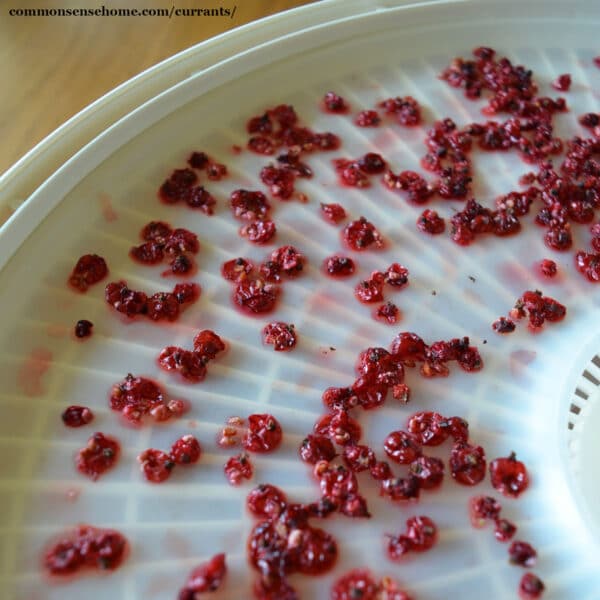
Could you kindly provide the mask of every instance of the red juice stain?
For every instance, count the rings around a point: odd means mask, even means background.
[[[530,283],[530,271],[525,266],[512,262],[507,262],[499,266],[499,275],[503,282],[504,282],[521,286],[528,286]]]
[[[20,390],[27,396],[38,396],[44,394],[43,377],[50,367],[52,360],[52,353],[48,350],[44,348],[37,348],[32,350],[29,356],[25,358],[17,374],[17,383]]]
[[[46,332],[49,337],[56,338],[61,338],[67,336],[71,330],[67,326],[60,324],[48,324],[46,328]]]
[[[102,215],[106,222],[113,222],[118,219],[118,214],[114,209],[112,204],[112,200],[108,194],[102,193],[99,197],[100,207]]]
[[[523,375],[528,365],[536,359],[537,352],[522,349],[513,351],[509,356],[509,366],[512,376],[519,377]]]
[[[69,488],[66,492],[65,497],[67,502],[72,503],[73,503],[77,502],[81,494],[81,489],[79,488]]]

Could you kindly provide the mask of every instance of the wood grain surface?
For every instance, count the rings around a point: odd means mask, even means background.
[[[218,34],[268,15],[310,3],[315,0],[129,0],[0,0],[0,73],[3,79],[0,97],[0,174],[4,171],[50,132],[87,105],[126,80],[175,53]],[[235,9],[233,16],[187,16],[157,17],[149,16],[129,17],[91,16],[87,17],[65,16],[10,16],[9,9],[36,8],[101,8],[103,4],[107,8],[176,8]]]

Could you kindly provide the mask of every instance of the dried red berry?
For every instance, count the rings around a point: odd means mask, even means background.
[[[153,483],[161,483],[170,477],[172,471],[176,463],[170,455],[160,450],[154,449],[147,449],[138,456],[138,461],[140,462],[142,472],[147,480]]]
[[[108,470],[114,466],[119,457],[120,451],[120,445],[115,439],[98,432],[90,437],[86,446],[79,451],[76,457],[76,466],[78,471],[95,481]]]
[[[271,207],[264,193],[257,191],[251,191],[239,189],[232,192],[230,196],[230,204],[233,215],[237,218],[249,221],[261,220],[267,218]]]
[[[93,324],[91,321],[83,319],[85,320],[80,320],[76,323],[74,332],[76,337],[80,338],[84,338],[88,337],[92,335]]]
[[[391,190],[398,191],[402,191],[406,193],[410,202],[417,204],[423,204],[436,192],[436,186],[428,183],[420,174],[413,171],[403,171],[396,175],[389,169],[384,175],[383,180],[384,185]]]
[[[410,464],[417,458],[422,455],[422,448],[413,435],[403,431],[394,431],[387,436],[384,442],[384,449],[389,458],[400,464]]]
[[[373,224],[369,222],[366,218],[360,217],[359,219],[350,223],[344,228],[343,233],[344,240],[350,248],[357,251],[361,251],[365,250],[371,246],[376,249],[383,247],[383,239]]]
[[[316,576],[325,573],[331,569],[335,563],[338,555],[337,545],[333,537],[328,533],[321,529],[309,526],[296,529],[296,531],[288,536],[288,550],[295,569],[300,573]]]
[[[170,268],[172,273],[176,275],[184,275],[190,273],[194,268],[194,261],[185,254],[180,254],[175,257],[170,263]]]
[[[485,452],[481,446],[474,446],[465,442],[458,442],[454,444],[449,461],[449,465],[452,477],[459,483],[471,486],[476,485],[482,481],[485,477],[487,464],[485,458]]]
[[[359,423],[348,415],[347,411],[343,410],[338,411],[325,415],[315,424],[314,429],[315,433],[329,436],[337,445],[345,445],[349,443],[359,443],[362,434],[362,430]]]
[[[377,481],[382,481],[390,479],[392,476],[391,469],[388,463],[384,461],[378,461],[371,467],[370,471],[371,477]]]
[[[252,280],[244,279],[238,283],[233,296],[234,302],[241,308],[251,314],[257,314],[269,312],[274,308],[277,300],[278,290],[273,284],[267,283],[260,279]]]
[[[51,575],[60,576],[70,575],[84,568],[89,567],[104,571],[118,568],[127,555],[128,543],[125,537],[115,530],[100,529],[87,525],[80,525],[71,532],[67,533],[48,550],[44,558],[44,567]]]
[[[93,420],[94,416],[90,409],[82,406],[72,405],[65,409],[62,414],[61,417],[64,424],[69,427],[80,427],[89,423]]]
[[[261,484],[251,491],[248,495],[246,501],[247,508],[252,515],[258,518],[277,518],[282,512],[287,504],[287,498],[284,492],[278,488],[270,484]]]
[[[578,119],[579,123],[585,127],[590,129],[594,129],[596,127],[600,125],[600,113],[587,113],[582,115]]]
[[[306,258],[293,246],[283,246],[273,251],[271,255],[271,261],[279,265],[282,273],[289,277],[293,277],[296,276],[302,272],[306,263]]]
[[[586,276],[589,281],[595,283],[600,281],[600,253],[594,254],[580,251],[575,254],[575,265],[577,270],[581,273]]]
[[[222,179],[228,175],[228,171],[227,167],[223,164],[218,163],[210,161],[206,168],[207,177],[211,180],[218,181]]]
[[[278,421],[271,414],[253,414],[248,417],[248,429],[242,440],[243,447],[248,451],[262,453],[273,451],[280,445],[282,438],[282,430]]]
[[[399,124],[406,126],[415,126],[420,124],[422,120],[420,107],[416,100],[409,96],[401,97],[390,98],[379,103],[378,106],[384,109],[386,113],[394,116]]]
[[[416,334],[409,332],[400,332],[392,342],[391,350],[392,354],[400,360],[407,366],[414,366],[416,362],[421,362],[425,360],[426,348],[425,342]]]
[[[351,258],[342,256],[335,255],[325,259],[324,263],[323,263],[325,271],[331,276],[336,277],[346,277],[352,275],[355,270],[355,263]]]
[[[385,272],[384,277],[385,282],[389,285],[399,288],[403,288],[408,282],[408,277],[409,273],[407,268],[403,266],[398,263],[392,263]]]
[[[545,243],[552,249],[560,251],[568,250],[572,245],[572,236],[569,224],[568,223],[561,227],[550,227],[544,237]]]
[[[211,360],[215,358],[220,353],[224,351],[226,347],[221,337],[211,330],[201,330],[194,338],[193,343],[194,351],[206,359]]]
[[[299,450],[302,460],[310,464],[315,464],[320,461],[331,461],[336,455],[335,449],[330,439],[323,435],[319,435],[309,434],[303,441]]]
[[[174,346],[168,346],[162,350],[159,356],[158,361],[160,367],[168,371],[174,371],[178,373],[186,380],[196,383],[204,380],[207,373],[206,365],[207,361],[201,354],[178,347]]]
[[[360,127],[377,127],[381,123],[381,119],[377,111],[373,110],[363,110],[358,113],[355,118],[354,121],[355,124]]]
[[[506,519],[499,518],[495,520],[495,525],[494,534],[496,539],[501,542],[506,542],[513,538],[518,528],[511,522]]]
[[[172,445],[170,455],[174,463],[178,465],[185,465],[194,464],[198,462],[201,456],[202,451],[199,441],[193,436],[189,434],[181,437]]]
[[[195,283],[181,283],[174,286],[172,293],[176,298],[180,305],[183,305],[195,302],[199,298],[201,293],[201,289],[199,285]]]
[[[421,487],[421,479],[411,474],[406,478],[399,478],[391,477],[382,481],[381,486],[381,494],[389,496],[392,501],[405,501],[416,500],[419,498]]]
[[[485,526],[487,522],[491,520],[494,521],[498,519],[501,511],[501,505],[497,500],[489,496],[478,496],[471,498],[469,503],[471,524],[476,528],[481,528]]]
[[[259,271],[260,278],[266,282],[271,283],[278,283],[282,281],[281,267],[279,264],[271,260],[268,260],[260,264]]]
[[[162,202],[169,204],[173,204],[185,198],[190,189],[197,183],[198,177],[196,173],[191,169],[185,168],[186,169],[174,170],[170,176],[161,186],[159,190],[159,196]]]
[[[412,540],[406,535],[401,534],[397,536],[390,536],[387,547],[387,552],[388,556],[391,560],[398,561],[402,559],[407,554],[412,551]]]
[[[367,570],[355,569],[338,578],[334,584],[331,591],[331,600],[377,600],[378,587],[375,581]]]
[[[247,238],[251,242],[259,245],[266,244],[273,239],[276,233],[276,226],[274,222],[270,220],[256,220],[240,228],[240,235]]]
[[[495,459],[490,464],[491,483],[494,488],[506,496],[517,497],[527,489],[529,482],[528,474],[524,463],[516,459],[516,455],[512,453],[508,457]]]
[[[190,574],[184,586],[179,593],[178,600],[196,600],[197,595],[207,592],[213,592],[219,589],[227,573],[227,568],[225,558],[225,554],[221,553],[214,556],[208,561],[195,568]]]
[[[178,318],[180,311],[180,304],[175,294],[168,292],[159,292],[147,298],[146,307],[146,313],[149,318],[154,321],[166,320],[173,321]]]
[[[338,175],[341,184],[347,186],[361,188],[365,188],[370,186],[370,179],[367,173],[362,169],[358,163],[358,161],[345,159],[335,159],[333,163]]]
[[[414,460],[409,466],[410,474],[419,480],[420,487],[424,489],[433,489],[439,487],[443,481],[444,473],[444,464],[442,460],[434,457],[421,456]]]
[[[88,254],[80,257],[77,262],[68,280],[70,285],[81,292],[85,292],[89,286],[94,284],[103,279],[108,273],[108,268],[105,261],[101,256],[94,254]]]
[[[140,246],[132,247],[129,253],[131,257],[142,264],[151,265],[159,264],[164,258],[164,244],[151,241],[141,244]]]
[[[409,518],[406,522],[407,531],[406,536],[411,540],[411,550],[418,552],[423,552],[431,549],[437,541],[437,527],[431,518],[424,516],[416,516]]]
[[[187,229],[181,228],[177,228],[172,231],[165,243],[164,248],[165,252],[170,255],[177,255],[185,252],[189,252],[195,254],[199,252],[200,246],[197,235]]]
[[[314,472],[318,478],[322,495],[335,502],[342,501],[354,496],[358,493],[358,483],[356,477],[352,471],[341,465],[332,467],[327,463],[320,462],[315,465]]]
[[[144,314],[147,310],[147,295],[143,292],[139,292],[129,289],[126,282],[122,280],[121,281],[109,283],[105,289],[105,298],[108,303],[119,312],[124,314],[129,317],[133,317],[139,314]]]
[[[326,93],[323,99],[323,105],[328,112],[333,113],[340,114],[344,114],[349,111],[349,107],[346,101],[342,97],[335,93],[330,91]]]
[[[492,329],[498,333],[503,334],[512,333],[516,328],[516,324],[510,319],[503,317],[499,317],[492,325]]]
[[[469,435],[469,427],[468,422],[464,419],[460,417],[455,416],[447,419],[440,426],[447,426],[450,435],[454,440],[456,442],[467,442]]]
[[[400,317],[400,312],[397,306],[393,303],[388,301],[384,304],[380,306],[375,310],[374,317],[379,321],[389,324],[396,324]]]
[[[248,454],[243,452],[238,455],[229,458],[224,467],[224,472],[226,477],[231,485],[236,486],[240,485],[243,479],[251,480],[254,470]]]
[[[428,446],[436,446],[442,444],[447,438],[449,434],[448,428],[446,427],[444,418],[441,414],[429,411],[414,413],[409,419],[407,425],[408,431],[418,438],[421,444]]]
[[[123,381],[113,386],[110,397],[110,405],[112,409],[121,412],[126,419],[135,424],[139,424],[145,415],[151,415],[155,421],[162,421],[183,413],[186,408],[181,401],[168,401],[159,386],[149,379],[128,374]]]
[[[294,194],[295,190],[294,185],[296,177],[296,173],[291,169],[287,167],[277,167],[273,165],[267,165],[261,169],[260,176],[262,182],[269,187],[271,194],[275,197],[284,200],[290,199]]]
[[[433,235],[439,235],[445,231],[445,222],[435,210],[426,209],[419,217],[417,220],[417,228],[421,231]]]
[[[571,76],[568,74],[562,74],[557,77],[552,83],[553,88],[559,91],[569,91],[571,84]]]
[[[324,218],[328,221],[334,224],[337,224],[346,219],[346,211],[340,204],[336,203],[324,204],[326,203],[321,203],[320,206],[321,212]]]
[[[193,168],[193,169],[202,170],[206,168],[210,160],[207,154],[203,152],[194,151],[188,158],[188,162],[189,166]]]
[[[275,145],[269,138],[262,136],[253,136],[249,138],[247,145],[248,149],[257,154],[266,155],[271,155],[275,153]]]
[[[543,582],[533,573],[525,573],[521,579],[519,586],[519,591],[520,595],[523,600],[535,600],[541,597],[545,589]]]
[[[384,277],[383,273],[375,272],[370,279],[361,281],[355,286],[354,292],[357,299],[363,303],[371,303],[383,301],[383,291]]]
[[[225,262],[221,268],[221,273],[226,280],[234,282],[239,282],[247,278],[252,273],[254,266],[251,261],[242,257],[239,257]]]
[[[516,565],[528,568],[535,566],[537,559],[537,552],[529,543],[521,541],[513,541],[508,550],[510,563]]]
[[[285,352],[290,351],[296,346],[297,340],[297,336],[294,325],[281,322],[273,322],[266,325],[263,329],[263,343],[272,345],[274,350],[278,352]]]
[[[353,444],[344,445],[343,456],[344,462],[349,469],[356,473],[368,470],[375,464],[376,460],[375,454],[371,448],[365,445]]]
[[[387,164],[381,155],[376,153],[371,152],[365,154],[357,160],[358,167],[364,172],[370,175],[381,174],[386,170]]]

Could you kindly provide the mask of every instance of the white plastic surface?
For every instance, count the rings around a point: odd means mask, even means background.
[[[2,311],[0,334],[0,447],[4,453],[0,474],[0,584],[3,598],[60,599],[172,599],[192,567],[219,550],[228,553],[231,577],[215,598],[248,598],[251,573],[245,559],[245,539],[253,524],[243,509],[246,492],[262,480],[281,485],[292,499],[313,500],[318,490],[296,455],[296,447],[322,410],[320,397],[323,388],[351,383],[356,355],[366,346],[387,346],[398,330],[416,331],[428,341],[466,335],[481,349],[486,369],[472,376],[456,371],[446,380],[423,380],[410,371],[411,405],[398,408],[391,399],[383,409],[362,417],[367,440],[380,452],[384,434],[403,425],[410,412],[432,408],[469,419],[473,440],[485,446],[489,459],[516,451],[532,471],[531,489],[518,501],[503,499],[504,515],[518,523],[519,535],[539,548],[539,573],[548,587],[545,599],[597,600],[600,557],[574,502],[562,467],[560,418],[567,400],[563,385],[598,316],[598,292],[573,271],[571,254],[553,256],[564,275],[555,283],[540,282],[534,274],[533,263],[549,254],[531,217],[525,218],[526,233],[511,239],[482,239],[465,251],[443,236],[430,240],[413,226],[420,210],[377,184],[367,190],[340,189],[330,159],[381,151],[395,171],[419,167],[424,130],[388,126],[368,131],[353,126],[350,117],[324,115],[317,105],[324,92],[334,88],[358,110],[393,95],[413,95],[425,106],[427,126],[437,117],[451,116],[460,124],[481,119],[480,103],[470,103],[435,77],[451,58],[484,43],[533,69],[543,91],[559,73],[571,72],[575,82],[568,98],[573,111],[558,118],[562,132],[577,131],[576,114],[594,109],[600,74],[593,66],[600,15],[589,3],[543,3],[504,2],[460,2],[391,9],[300,32],[223,63],[157,97],[98,138],[61,169],[25,204],[0,236],[0,304]],[[322,578],[291,578],[304,598],[326,598],[329,585],[345,568],[363,566],[398,578],[418,600],[514,598],[521,571],[508,565],[505,546],[495,542],[492,531],[474,531],[469,523],[466,504],[472,494],[493,492],[487,484],[468,490],[447,480],[439,493],[425,495],[419,504],[398,508],[368,493],[374,518],[365,523],[335,517],[322,525],[340,539],[340,559],[334,573]],[[283,101],[292,103],[309,127],[337,132],[344,140],[341,151],[309,157],[316,176],[297,185],[311,200],[306,204],[273,201],[278,245],[293,243],[307,255],[310,265],[303,277],[287,284],[275,318],[296,324],[301,343],[293,353],[280,355],[261,345],[259,332],[266,320],[242,317],[230,304],[230,286],[218,275],[222,261],[241,255],[260,261],[274,245],[257,249],[239,237],[225,199],[235,188],[263,189],[256,173],[269,159],[230,152],[232,144],[245,144],[245,119]],[[64,283],[77,257],[90,251],[104,255],[111,268],[110,280],[125,279],[134,287],[152,291],[173,287],[174,280],[159,276],[164,267],[146,268],[132,263],[127,254],[144,223],[160,218],[198,233],[202,246],[198,259],[203,296],[174,326],[158,326],[145,322],[122,323],[104,304],[102,283],[83,295],[73,294]],[[122,530],[133,543],[129,562],[115,574],[48,585],[39,569],[42,550],[52,536],[81,521]],[[237,490],[226,485],[221,469],[228,454],[215,447],[215,432],[228,416],[269,410],[281,420],[286,436],[283,451],[255,459],[255,481]],[[156,377],[172,395],[192,402],[189,417],[158,428],[126,429],[107,406],[107,391],[128,372]],[[323,258],[341,249],[339,232],[319,218],[319,202],[340,201],[354,219],[363,214],[378,226],[389,243],[385,251],[356,254],[360,272],[348,283],[328,281],[318,270]],[[205,150],[229,166],[232,177],[206,186],[219,201],[215,217],[158,203],[156,189],[193,149]],[[195,331],[212,327],[231,343],[229,354],[211,364],[206,382],[187,386],[155,367],[157,353],[167,344],[189,345]],[[355,282],[395,260],[402,262],[411,272],[411,286],[395,296],[404,316],[397,329],[375,323],[350,292]],[[522,291],[538,287],[568,306],[568,319],[534,337],[523,329],[503,338],[492,333],[490,323],[509,310]],[[200,466],[177,473],[163,486],[143,482],[135,458],[146,447],[168,448],[173,440],[188,431],[198,436],[206,452]],[[428,514],[440,524],[440,543],[433,551],[400,564],[389,563],[383,554],[383,533],[397,533],[413,514]],[[118,436],[125,450],[118,467],[94,484],[77,475],[73,455],[96,430]],[[496,195],[516,188],[519,176],[528,170],[515,155],[477,154],[475,196],[489,206]],[[39,348],[53,355],[38,395],[25,394],[21,371]],[[98,417],[91,427],[66,431],[59,418],[63,407],[73,403],[90,405]],[[83,317],[95,322],[95,335],[84,343],[72,339],[72,325]],[[447,217],[461,204],[437,202],[433,206]],[[576,232],[576,248],[588,243],[583,229]],[[106,220],[107,203],[118,217]]]

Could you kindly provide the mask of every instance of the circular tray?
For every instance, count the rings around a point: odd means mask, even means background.
[[[593,109],[600,73],[591,66],[600,16],[590,3],[487,2],[385,5],[304,28],[228,58],[157,95],[97,137],[52,175],[11,218],[0,234],[1,348],[0,442],[5,455],[0,474],[3,537],[0,542],[1,586],[5,598],[173,598],[192,567],[218,551],[227,552],[231,576],[215,598],[248,598],[252,574],[246,562],[245,541],[253,523],[243,510],[247,491],[263,480],[282,486],[293,500],[314,500],[317,488],[295,450],[322,410],[321,393],[326,387],[351,382],[356,355],[367,346],[388,346],[397,330],[415,331],[429,341],[467,335],[482,351],[486,368],[474,376],[455,372],[446,380],[424,380],[409,372],[413,398],[406,408],[390,402],[364,420],[366,438],[379,450],[383,436],[417,410],[434,409],[468,418],[473,438],[492,457],[516,451],[532,471],[532,487],[518,502],[504,501],[506,515],[517,523],[520,536],[539,548],[538,572],[547,584],[546,598],[597,598],[598,551],[587,529],[590,503],[580,502],[582,458],[596,451],[571,440],[582,427],[570,399],[596,351],[593,324],[599,296],[572,268],[572,254],[553,256],[565,275],[557,284],[538,281],[532,265],[549,254],[529,217],[528,232],[510,240],[484,239],[465,251],[446,237],[427,239],[413,227],[420,210],[378,185],[364,190],[340,188],[330,159],[380,151],[394,170],[417,169],[425,130],[437,117],[450,116],[462,124],[481,119],[481,103],[470,103],[435,77],[450,59],[484,43],[533,70],[543,90],[559,73],[572,72],[575,83],[567,98],[572,111],[558,119],[565,132],[576,130],[576,115]],[[362,566],[396,577],[420,600],[460,597],[466,599],[515,597],[520,571],[506,562],[506,548],[468,523],[467,499],[475,493],[493,492],[487,485],[465,490],[446,480],[440,493],[426,495],[418,505],[395,507],[368,493],[374,517],[367,522],[334,517],[322,525],[340,540],[340,558],[334,572],[322,578],[291,578],[304,598],[326,598],[332,580],[347,568]],[[245,145],[245,120],[278,103],[292,103],[304,122],[317,131],[332,130],[344,140],[341,150],[309,158],[316,177],[297,185],[309,198],[308,204],[273,202],[278,231],[276,245],[258,248],[240,238],[226,201],[233,188],[263,189],[257,174],[268,158],[230,152],[233,144]],[[174,280],[161,277],[162,267],[147,268],[133,263],[127,255],[144,223],[159,219],[196,231],[202,244],[196,277],[204,293],[176,324],[125,323],[107,309],[100,284],[84,295],[73,294],[65,282],[77,257],[93,251],[105,256],[112,281],[125,278],[133,287],[152,292],[172,287]],[[294,353],[279,355],[261,344],[260,331],[267,319],[244,318],[231,306],[229,286],[218,273],[223,260],[244,255],[259,262],[272,247],[293,243],[309,258],[304,276],[286,284],[275,318],[295,324],[301,341]],[[60,584],[46,581],[40,567],[43,550],[54,535],[80,522],[120,529],[131,541],[131,555],[122,569],[106,577],[87,576]],[[273,411],[286,431],[282,450],[255,460],[255,480],[239,489],[228,486],[221,471],[228,454],[218,448],[214,437],[228,416]],[[187,417],[160,427],[126,428],[107,405],[108,390],[129,372],[156,378],[172,396],[188,399],[192,408]],[[359,272],[349,283],[333,282],[319,272],[323,258],[342,248],[339,233],[319,217],[319,202],[341,202],[353,218],[363,215],[375,223],[389,243],[384,251],[358,253]],[[181,168],[191,150],[204,150],[229,167],[232,176],[207,186],[219,200],[214,217],[159,203],[155,190],[174,168]],[[412,95],[426,108],[425,128],[358,129],[348,117],[325,115],[318,101],[329,89],[340,93],[358,110],[390,96]],[[188,346],[195,331],[211,327],[231,344],[228,354],[212,364],[205,382],[187,386],[156,367],[158,351],[170,344]],[[396,329],[376,323],[350,292],[356,281],[396,260],[411,272],[411,285],[395,297],[404,317]],[[507,338],[494,335],[489,324],[510,309],[522,291],[540,287],[569,307],[568,319],[536,336],[521,330]],[[166,448],[183,433],[195,433],[206,451],[200,465],[156,486],[143,481],[135,457],[147,447]],[[440,526],[440,542],[432,552],[398,565],[384,559],[383,534],[399,530],[411,514],[430,514]],[[114,435],[123,443],[123,457],[114,470],[94,484],[76,474],[72,457],[94,430]],[[527,167],[514,155],[477,154],[475,196],[484,203],[514,188]],[[93,426],[65,431],[59,413],[69,404],[88,404],[97,415]],[[72,325],[83,317],[95,322],[95,335],[83,344],[71,337]],[[457,204],[437,202],[434,207],[448,217]],[[575,247],[584,247],[584,234],[576,233]]]

